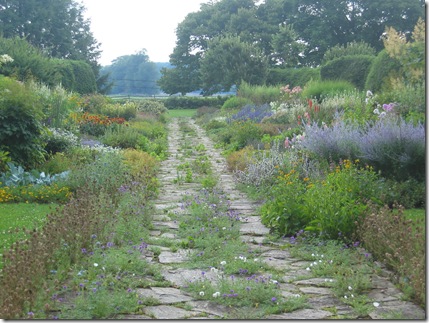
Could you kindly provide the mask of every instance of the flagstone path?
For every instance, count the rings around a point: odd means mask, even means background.
[[[284,272],[283,282],[279,284],[283,297],[294,297],[298,294],[308,296],[308,308],[269,316],[263,319],[339,319],[343,318],[352,319],[382,319],[385,312],[402,312],[402,316],[408,319],[425,319],[425,311],[411,302],[402,301],[403,294],[388,280],[389,272],[381,267],[383,276],[372,276],[373,287],[368,296],[380,304],[366,317],[357,317],[352,308],[336,298],[330,289],[326,287],[325,278],[311,278],[305,269],[310,262],[291,257],[288,251],[279,247],[288,241],[271,243],[267,239],[268,229],[263,225],[256,213],[257,204],[247,199],[245,195],[236,189],[232,174],[227,172],[225,159],[204,132],[193,120],[189,119],[188,125],[196,130],[197,136],[192,138],[194,145],[203,144],[211,161],[214,172],[219,176],[220,187],[229,198],[231,209],[239,213],[241,220],[241,239],[248,244],[250,248],[262,248],[263,252],[260,258],[269,265]],[[189,280],[200,275],[203,269],[188,269],[180,267],[187,259],[187,250],[173,250],[163,247],[158,247],[161,251],[157,258],[149,252],[146,256],[146,261],[162,264],[162,277],[169,282],[171,287],[155,287],[138,289],[139,295],[156,298],[160,305],[143,307],[144,314],[136,315],[125,315],[124,319],[231,319],[231,309],[213,302],[194,299],[181,289]],[[166,211],[180,213],[184,194],[198,193],[201,189],[201,185],[194,183],[175,183],[177,167],[181,162],[182,152],[179,148],[184,135],[180,130],[178,119],[173,119],[169,126],[169,158],[162,163],[159,175],[161,186],[159,197],[155,202],[157,212],[154,217],[154,229],[151,233],[152,237],[176,239],[180,221],[172,221]],[[214,273],[208,272],[205,278],[216,280]]]

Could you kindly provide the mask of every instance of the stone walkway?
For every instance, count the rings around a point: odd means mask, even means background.
[[[293,297],[298,294],[308,296],[308,304],[310,308],[297,310],[293,312],[267,316],[265,319],[278,319],[282,320],[299,319],[353,319],[362,318],[353,313],[353,309],[334,296],[330,288],[325,287],[325,278],[311,278],[305,268],[310,262],[291,257],[287,250],[282,250],[279,244],[267,243],[266,238],[269,230],[261,224],[260,219],[255,212],[257,205],[236,189],[232,175],[227,172],[225,160],[201,128],[189,118],[189,125],[196,130],[197,136],[193,140],[194,145],[203,144],[211,161],[214,172],[218,175],[221,188],[230,199],[231,209],[237,211],[243,220],[240,227],[241,239],[247,243],[250,248],[264,248],[260,258],[269,265],[284,272],[283,282],[279,284],[284,298]],[[180,289],[191,279],[201,274],[201,269],[186,269],[180,265],[187,260],[187,251],[159,247],[160,253],[157,258],[149,252],[146,257],[147,261],[161,263],[163,278],[170,282],[170,287],[155,287],[138,289],[139,295],[155,298],[160,305],[146,306],[142,315],[125,315],[125,319],[222,319],[229,318],[230,309],[213,302],[197,300],[185,293]],[[184,194],[201,192],[201,185],[193,183],[174,183],[177,176],[177,167],[181,162],[182,152],[179,148],[180,142],[184,135],[180,131],[178,119],[173,119],[169,126],[169,158],[163,162],[159,174],[161,185],[159,197],[155,202],[157,212],[154,217],[154,229],[150,234],[156,238],[176,239],[180,221],[174,221],[169,218],[168,212],[179,212]],[[383,319],[383,313],[392,311],[396,312],[401,311],[403,316],[408,319],[425,319],[425,313],[421,308],[412,303],[401,300],[402,293],[387,279],[387,277],[377,276],[372,277],[373,288],[368,296],[380,304],[365,319]],[[207,273],[209,280],[211,272]]]

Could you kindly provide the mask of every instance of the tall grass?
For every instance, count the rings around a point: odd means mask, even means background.
[[[247,83],[243,82],[240,86],[237,92],[237,96],[244,98],[250,99],[254,103],[257,105],[261,105],[267,103],[279,100],[281,96],[280,86],[255,85],[251,85]]]

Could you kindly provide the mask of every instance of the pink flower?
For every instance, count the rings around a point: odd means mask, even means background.
[[[394,108],[394,104],[392,103],[388,104],[383,104],[383,109],[386,111],[390,111]]]

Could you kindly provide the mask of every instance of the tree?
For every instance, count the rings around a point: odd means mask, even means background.
[[[73,0],[44,0],[43,3],[38,0],[0,0],[0,30],[4,38],[10,38],[17,37],[24,38],[31,44],[39,48],[45,53],[53,57],[87,61],[92,65],[96,65],[96,61],[100,53],[98,49],[99,45],[94,38],[90,30],[90,22],[83,17],[84,7]]]
[[[216,37],[209,43],[209,47],[201,61],[201,66],[200,68],[203,94],[208,95],[222,91],[229,91],[233,85],[239,86],[242,81],[251,84],[263,84],[266,79],[268,71],[268,63],[266,58],[259,49],[251,44],[241,41],[240,36],[227,36],[223,37]]]
[[[150,95],[157,94],[159,91],[156,82],[159,78],[159,72],[155,63],[149,61],[149,58],[145,49],[144,49],[132,55],[126,55],[116,58],[111,65],[103,68],[101,72],[102,76],[109,74],[109,80],[113,82],[113,83],[110,93],[115,94],[143,94]]]
[[[298,35],[293,29],[292,25],[288,25],[284,26],[281,25],[279,28],[279,32],[273,36],[272,42],[273,52],[272,57],[275,62],[282,65],[286,67],[294,67],[299,65],[301,56],[304,51],[306,46],[304,42],[300,40]]]

